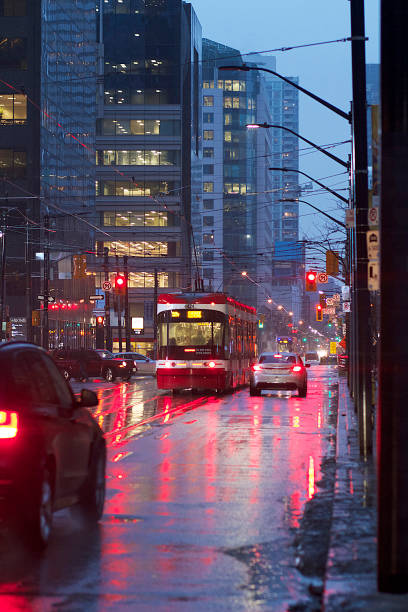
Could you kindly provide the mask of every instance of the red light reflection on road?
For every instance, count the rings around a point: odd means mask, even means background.
[[[308,481],[308,497],[309,501],[314,495],[315,493],[315,474],[314,461],[313,457],[309,456]]]

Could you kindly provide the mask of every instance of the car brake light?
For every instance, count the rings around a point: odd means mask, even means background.
[[[253,371],[257,371],[261,370],[261,366],[259,365],[253,365],[252,367]]]
[[[294,367],[293,365],[292,372],[298,372],[302,371],[302,367],[299,365],[295,365]]]
[[[16,412],[12,412],[0,411],[0,438],[4,439],[8,439],[16,437],[18,430],[18,416]]]
[[[282,358],[282,355],[280,354],[274,354],[273,357],[276,358]]]

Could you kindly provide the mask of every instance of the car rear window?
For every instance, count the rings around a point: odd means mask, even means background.
[[[317,353],[306,353],[305,358],[307,360],[319,360]]]
[[[275,354],[277,355],[261,355],[259,359],[259,363],[273,363],[277,364],[282,363],[296,363],[296,357],[292,355],[287,356],[289,355]]]

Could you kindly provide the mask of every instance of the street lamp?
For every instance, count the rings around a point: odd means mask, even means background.
[[[316,144],[292,130],[284,126],[265,123],[246,124],[247,129],[257,129],[262,128],[266,129],[271,128],[276,128],[284,130],[292,134],[303,141],[312,146],[319,151],[334,161],[345,167],[349,172],[350,168],[350,164]]]
[[[279,167],[271,167],[268,169],[273,171],[290,172],[296,172],[304,176],[321,187],[329,192],[341,200],[348,205],[350,201],[346,198],[309,175],[295,168]]]
[[[245,72],[254,71],[261,71],[269,73],[279,78],[313,99],[334,112],[351,123],[352,118],[351,113],[347,113],[313,93],[275,71],[266,68],[255,66],[249,66],[245,64],[238,66],[233,66],[229,65],[225,66],[220,66],[218,70],[227,71],[241,71]]]
[[[318,212],[322,214],[328,218],[332,221],[344,228],[346,228],[346,225],[342,222],[333,217],[324,211],[316,207],[310,203],[306,201],[298,199],[299,198],[290,198],[286,199],[280,199],[277,201],[281,202],[298,203],[302,203],[306,204]]]

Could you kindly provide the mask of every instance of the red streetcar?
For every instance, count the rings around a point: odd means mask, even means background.
[[[213,389],[219,392],[249,383],[250,368],[256,356],[256,309],[241,303],[223,293],[176,293],[159,295],[157,318],[158,331],[157,386],[161,389],[171,389],[175,391],[186,388],[199,389]]]

